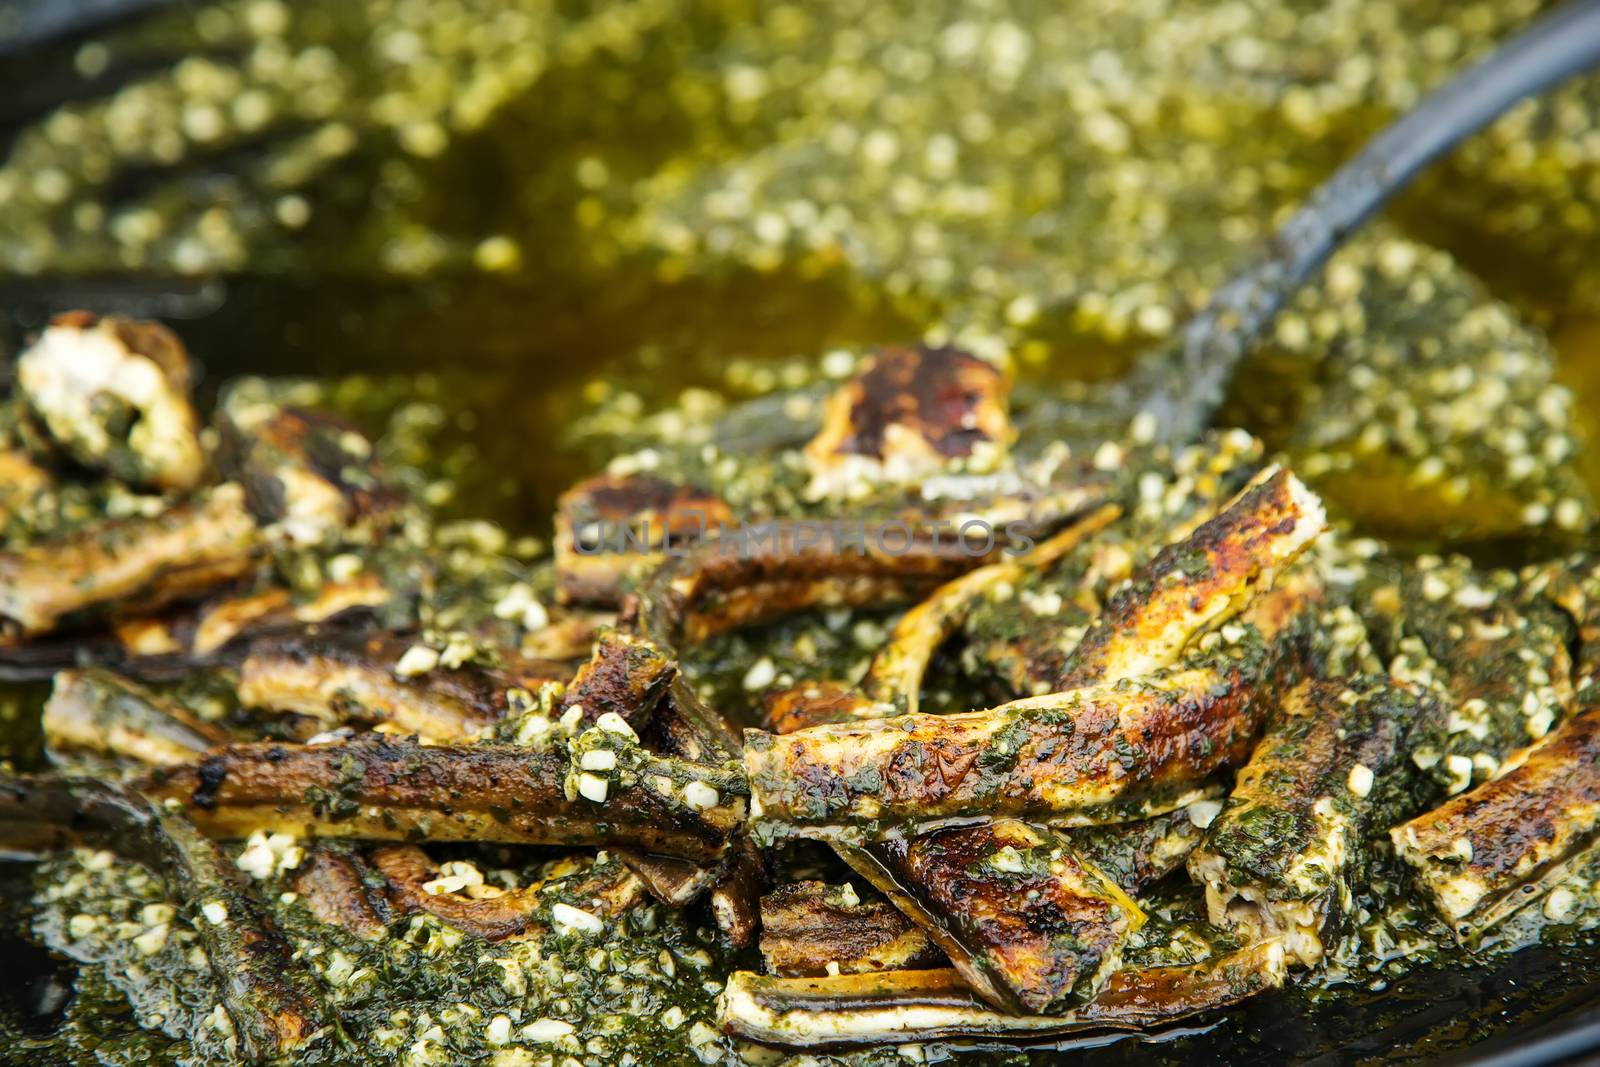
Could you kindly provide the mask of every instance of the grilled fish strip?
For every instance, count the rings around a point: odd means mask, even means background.
[[[98,610],[136,605],[141,611],[196,594],[243,573],[251,565],[260,546],[257,528],[245,505],[241,487],[230,483],[205,491],[193,501],[172,508],[153,518],[113,520],[93,525],[61,539],[0,554],[0,614],[21,636],[32,637],[50,632],[70,618]]]
[[[127,757],[152,766],[171,766],[185,763],[214,748],[228,744],[232,739],[226,730],[199,719],[182,706],[104,670],[86,669],[61,671],[56,675],[51,695],[45,705],[42,720],[44,734],[51,749],[80,749]]]
[[[370,442],[356,427],[332,415],[266,403],[247,403],[230,394],[224,399],[218,413],[219,463],[225,475],[243,486],[250,509],[265,526],[294,544],[320,544],[352,532],[372,534],[387,520],[400,502],[396,493],[385,485]]]
[[[649,642],[627,633],[613,630],[602,634],[596,643],[591,658],[580,667],[561,697],[560,706],[563,711],[576,707],[581,710],[582,721],[591,724],[607,713],[614,713],[636,730],[643,729],[668,691],[677,668],[666,654]]]
[[[1588,706],[1563,727],[1507,761],[1508,769],[1494,779],[1389,832],[1399,856],[1414,868],[1417,881],[1458,936],[1471,937],[1485,928],[1484,918],[1495,902],[1583,846],[1600,826],[1600,707],[1593,702],[1593,689],[1586,691]]]
[[[253,1061],[274,1060],[304,1046],[327,1027],[315,983],[271,921],[240,884],[238,870],[190,821],[133,791],[89,779],[0,777],[0,844],[58,847],[88,839],[148,864],[163,877],[174,897],[190,909],[210,967],[221,986],[224,1007],[233,1023],[242,1056]]]
[[[376,881],[370,867],[359,857],[345,850],[319,845],[310,849],[306,861],[295,871],[293,886],[300,899],[316,918],[327,924],[338,926],[365,941],[384,938],[393,915],[387,897],[368,881]]]
[[[188,356],[178,338],[162,325],[76,311],[58,315],[17,361],[18,392],[58,446],[75,461],[130,483],[172,492],[189,492],[200,485],[206,472],[206,461],[199,437],[199,424],[190,397],[193,373]]]
[[[1048,566],[1098,532],[1120,513],[1114,505],[1105,505],[1020,556],[989,564],[948,582],[903,615],[892,630],[884,647],[875,655],[859,686],[853,691],[816,682],[781,696],[770,717],[777,732],[787,732],[806,726],[918,712],[922,680],[935,652],[961,625],[976,599],[999,584],[1016,582],[1027,571]]]
[[[1204,795],[1209,777],[1245,761],[1265,711],[1251,671],[1237,665],[1221,669],[1178,669],[1142,679],[1019,700],[992,710],[940,716],[914,715],[850,725],[818,726],[782,736],[746,730],[745,766],[752,794],[752,817],[760,832],[855,842],[913,828],[1007,816],[1078,825],[1128,821],[1172,810]]]
[[[717,858],[744,818],[743,783],[720,768],[645,755],[637,771],[622,777],[603,805],[565,791],[571,761],[558,747],[540,751],[513,745],[422,746],[410,741],[368,737],[345,743],[318,745],[251,744],[230,747],[200,762],[151,775],[145,786],[152,796],[181,802],[204,831],[216,837],[243,837],[256,830],[287,829],[300,833],[378,840],[480,841],[551,845],[627,845],[699,861]],[[692,808],[683,798],[683,786],[695,782],[711,785],[718,800],[708,807]]]
[[[1185,808],[1138,822],[1064,830],[1064,835],[1081,858],[1093,866],[1130,896],[1134,896],[1183,865],[1201,839],[1202,830],[1189,810]]]
[[[953,459],[973,457],[983,449],[980,459],[994,465],[1015,437],[1007,410],[1008,383],[1003,373],[990,364],[955,348],[882,348],[826,402],[823,425],[803,451],[813,481],[806,492],[814,498],[848,495],[867,475],[872,481],[905,482],[941,470]]]
[[[833,887],[815,880],[787,884],[760,898],[760,947],[767,972],[788,978],[934,967],[944,964],[945,957],[926,935],[894,906],[886,901],[862,902],[849,887]]]
[[[1268,467],[1237,498],[1183,540],[1165,547],[1111,598],[1104,615],[1092,625],[1067,662],[1058,689],[1141,676],[1171,665],[1194,634],[1238,612],[1258,587],[1270,586],[1277,574],[1327,527],[1321,501],[1288,471]]]
[[[729,506],[713,493],[693,486],[674,485],[650,474],[623,475],[602,475],[581,482],[562,494],[556,505],[554,544],[558,595],[563,601],[614,607],[622,602],[626,580],[659,566],[669,548],[676,550],[688,539],[703,539],[734,520]]]
[[[1001,820],[986,825],[954,828],[839,850],[845,860],[916,921],[946,954],[968,984],[983,1000],[1004,1010],[1056,1015],[1089,999],[1121,964],[1122,949],[1146,918],[1137,905],[1108,878],[1080,857],[1061,835],[1014,820]]]
[[[461,741],[477,737],[508,713],[508,689],[535,687],[542,680],[564,677],[565,670],[557,664],[548,665],[544,676],[514,674],[473,665],[454,670],[438,669],[416,677],[400,677],[394,669],[410,642],[389,636],[364,639],[334,636],[274,639],[252,643],[239,672],[238,694],[242,705],[306,715],[331,723],[360,722],[385,724],[402,732],[440,741]]]
[[[1394,772],[1409,726],[1425,713],[1422,700],[1411,687],[1379,677],[1349,680],[1307,679],[1286,693],[1249,762],[1240,771],[1228,801],[1187,863],[1191,874],[1205,889],[1210,922],[1239,931],[1247,942],[1280,937],[1291,962],[1315,967],[1353,903],[1356,884],[1365,862],[1364,842],[1373,820],[1382,778]]]
[[[1118,971],[1095,998],[1070,1013],[1055,1016],[1000,1014],[977,999],[955,970],[902,971],[817,978],[782,978],[735,971],[719,1003],[719,1019],[724,1031],[747,1040],[785,1047],[807,1049],[962,1038],[991,1038],[1015,1042],[1089,1031],[1150,1029],[1232,1005],[1282,984],[1285,974],[1282,946],[1272,940],[1200,964]]]

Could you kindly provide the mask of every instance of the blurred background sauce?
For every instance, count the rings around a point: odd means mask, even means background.
[[[242,372],[337,379],[354,410],[422,399],[438,425],[436,462],[457,482],[452,508],[541,532],[555,494],[616,442],[573,430],[581,411],[646,412],[697,386],[736,396],[802,380],[823,352],[933,332],[1011,360],[1023,380],[1048,385],[1115,374],[1133,351],[1165,337],[1275,221],[1371,131],[1543,7],[1533,0],[1112,0],[781,4],[712,0],[395,0],[168,2],[157,0],[0,0],[0,344],[11,351],[52,312],[80,304],[172,320],[216,382]],[[1591,78],[1517,111],[1432,173],[1282,325],[1237,386],[1229,415],[1284,448],[1339,450],[1298,430],[1330,403],[1325,379],[1364,362],[1381,367],[1388,345],[1413,346],[1488,307],[1498,331],[1476,349],[1427,356],[1452,384],[1503,372],[1492,356],[1514,346],[1528,390],[1484,399],[1533,407],[1557,374],[1575,391],[1579,432],[1600,390],[1600,84]],[[1472,490],[1442,495],[1426,521],[1486,540],[1550,525],[1588,461],[1561,445],[1539,460],[1539,493],[1501,493],[1496,467],[1455,456]],[[1320,486],[1382,533],[1415,534],[1416,501],[1347,461],[1321,463]],[[1350,274],[1390,280],[1406,310],[1368,338],[1369,309],[1348,316]],[[1360,446],[1376,456],[1428,452],[1405,438],[1405,411]]]

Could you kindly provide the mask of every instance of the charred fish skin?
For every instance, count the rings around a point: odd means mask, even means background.
[[[351,535],[370,537],[386,523],[400,503],[397,494],[384,483],[381,468],[374,458],[372,443],[354,426],[330,414],[245,399],[231,393],[222,399],[217,414],[219,465],[226,476],[242,485],[251,511],[265,527],[294,545],[318,545]]]
[[[1102,612],[1116,589],[1165,545],[1182,540],[1235,496],[1260,469],[1262,445],[1245,432],[1211,434],[1204,443],[1183,449],[1169,457],[1158,449],[1148,464],[1128,473],[1115,500],[1125,514],[1052,567],[991,588],[969,614],[962,631],[969,644],[969,668],[991,679],[1006,699],[1055,690],[1070,657]]]
[[[482,735],[511,711],[508,692],[537,687],[540,680],[473,665],[452,670],[440,668],[415,677],[401,673],[399,666],[412,643],[404,639],[384,636],[370,638],[332,635],[261,640],[251,644],[240,668],[238,691],[242,705],[306,715],[331,723],[380,723],[404,733],[442,741],[466,741]],[[565,673],[551,664],[552,675]]]
[[[1164,547],[1111,600],[1104,615],[1089,630],[1070,657],[1057,687],[1062,689],[1144,675],[1170,664],[1194,633],[1221,622],[1243,606],[1258,587],[1271,585],[1279,570],[1291,563],[1327,526],[1321,502],[1287,470],[1267,468],[1233,501],[1183,540]]]
[[[59,671],[44,709],[42,725],[51,749],[79,749],[126,757],[145,765],[170,766],[184,763],[233,740],[223,728],[199,719],[181,705],[107,671],[94,669]]]
[[[845,496],[868,477],[877,482],[909,482],[944,469],[952,459],[965,459],[977,469],[994,467],[1016,437],[1006,408],[1009,385],[1003,372],[991,364],[956,348],[880,348],[848,383],[835,392],[825,404],[823,426],[803,450],[811,481],[805,493],[812,499]]]
[[[294,873],[293,888],[310,912],[321,922],[340,927],[363,940],[380,940],[387,936],[389,924],[395,917],[386,897],[374,884],[378,880],[371,868],[358,854],[331,844],[319,844],[310,849],[305,863]]]
[[[584,723],[593,723],[606,714],[615,714],[636,730],[643,729],[652,718],[656,708],[667,695],[676,672],[676,664],[665,652],[647,640],[619,630],[607,630],[600,635],[590,659],[581,666],[562,695],[560,707],[563,711],[577,707]]]
[[[600,802],[567,789],[574,763],[560,747],[537,749],[515,745],[425,745],[375,736],[327,745],[252,744],[231,746],[195,764],[153,772],[142,786],[152,797],[178,802],[213,837],[243,837],[259,829],[292,828],[295,832],[376,840],[488,841],[510,843],[608,846],[619,843],[692,860],[718,859],[745,816],[743,784],[719,768],[645,755]]]
[[[1017,701],[989,711],[901,717],[845,726],[818,726],[783,735],[746,730],[745,763],[757,833],[777,837],[794,835],[853,842],[945,823],[1012,816],[1068,826],[1130,821],[1166,812],[1207,794],[1212,775],[1245,761],[1266,709],[1250,672],[1238,666],[1224,671],[1180,668],[1154,676]]]
[[[731,508],[718,495],[694,485],[677,485],[646,473],[623,475],[601,475],[576,484],[559,498],[556,507],[554,547],[558,596],[562,602],[614,607],[623,603],[626,585],[664,561],[667,550],[695,539],[704,540],[735,520]]]
[[[224,1002],[245,1057],[259,1062],[277,1059],[306,1046],[328,1027],[313,978],[294,958],[293,949],[239,882],[238,872],[217,847],[180,814],[167,812],[158,804],[153,806],[155,822],[173,858],[167,869],[176,895],[194,910],[194,921],[213,971],[223,988]]]
[[[1290,960],[1308,968],[1317,965],[1351,909],[1364,862],[1365,835],[1382,813],[1383,780],[1396,773],[1410,726],[1426,715],[1424,698],[1412,688],[1382,676],[1346,680],[1306,679],[1287,692],[1249,762],[1239,771],[1233,791],[1187,863],[1191,874],[1205,889],[1210,922],[1241,931],[1250,940],[1280,937]]]
[[[1075,852],[1061,835],[1014,820],[999,820],[990,824],[947,829],[840,850],[844,859],[915,920],[944,951],[971,988],[988,1003],[1000,1009],[1033,1014],[1060,1014],[1092,997],[1120,965],[1126,940],[1144,923],[1144,913],[1119,887]]]
[[[55,540],[0,553],[0,617],[16,636],[32,639],[78,619],[115,610],[144,612],[166,603],[196,595],[244,573],[252,566],[261,546],[256,524],[245,506],[240,486],[227,482],[151,518],[105,520]]]
[[[998,1012],[976,998],[955,970],[904,971],[817,978],[782,978],[737,971],[730,977],[718,1009],[724,1031],[745,1039],[787,1048],[817,1049],[962,1038],[986,1038],[1016,1042],[1093,1030],[1150,1029],[1223,1008],[1282,985],[1286,973],[1282,945],[1270,940],[1203,963],[1184,966],[1125,970],[1115,973],[1100,994],[1076,1010],[1063,1015],[1021,1015]]]
[[[20,396],[56,445],[77,462],[128,483],[180,494],[198,488],[206,474],[207,462],[199,435],[199,424],[190,396],[194,369],[180,341],[164,325],[78,311],[58,315],[17,361],[17,385]]]
[[[762,958],[769,973],[789,977],[813,977],[828,974],[850,974],[940,966],[945,958],[921,930],[886,900],[863,902],[851,886],[830,886],[818,880],[787,883],[760,898]]]
[[[1473,938],[1504,913],[1494,908],[1497,901],[1539,876],[1541,871],[1585,846],[1600,823],[1600,706],[1594,702],[1600,695],[1592,687],[1584,692],[1585,709],[1556,731],[1509,759],[1500,776],[1390,831],[1397,855],[1413,868],[1415,878],[1442,917],[1463,941]]]

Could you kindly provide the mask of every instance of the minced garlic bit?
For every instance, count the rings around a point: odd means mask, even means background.
[[[413,677],[430,672],[438,666],[440,661],[440,652],[421,644],[409,647],[396,664],[394,669],[396,674],[402,677]]]
[[[617,712],[606,712],[596,720],[595,726],[604,731],[637,741],[638,736],[631,726]]]
[[[718,791],[713,787],[706,783],[698,781],[691,781],[683,787],[683,798],[686,805],[693,809],[700,810],[708,809],[716,806],[720,799]]]
[[[535,1043],[554,1043],[572,1034],[575,1028],[569,1023],[551,1018],[540,1018],[523,1027],[519,1032],[519,1036],[524,1040]]]
[[[1188,805],[1186,811],[1191,824],[1197,828],[1204,829],[1210,826],[1220,812],[1223,805],[1220,800],[1199,800]]]
[[[1347,786],[1350,792],[1359,798],[1365,798],[1370,794],[1374,781],[1373,772],[1363,764],[1357,763],[1351,769],[1347,777]]]
[[[587,799],[596,803],[603,803],[607,799],[609,787],[606,780],[594,774],[585,772],[578,776],[577,785],[577,792]]]
[[[228,912],[224,904],[217,901],[211,901],[201,906],[201,912],[205,919],[213,925],[222,925],[228,920]]]
[[[556,902],[552,908],[552,920],[560,933],[578,933],[597,934],[602,932],[604,928],[603,921],[596,915],[561,902]]]
[[[257,831],[251,835],[236,862],[236,866],[256,880],[263,880],[296,868],[304,861],[305,850],[291,834]]]

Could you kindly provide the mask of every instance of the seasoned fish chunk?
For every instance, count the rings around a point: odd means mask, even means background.
[[[815,880],[784,884],[760,899],[761,930],[760,947],[768,972],[790,978],[939,966],[945,957],[923,932],[890,903],[883,901],[862,902],[850,886],[831,886]]]
[[[1066,690],[1094,682],[1136,677],[1170,665],[1195,633],[1236,613],[1260,587],[1270,586],[1281,568],[1292,562],[1327,525],[1321,502],[1288,471],[1268,467],[1238,497],[1182,541],[1166,546],[1112,597],[1103,616],[1093,624],[1069,658],[1058,687]]]
[[[179,339],[162,325],[76,311],[58,315],[17,361],[17,385],[22,398],[58,446],[75,461],[133,484],[175,493],[196,489],[206,474],[206,461],[199,437],[199,422],[191,401],[192,367]]]
[[[305,715],[336,725],[348,722],[383,724],[392,729],[438,741],[462,741],[481,735],[509,712],[509,691],[537,686],[539,677],[471,665],[452,670],[438,669],[410,678],[396,669],[411,645],[406,639],[392,637],[314,636],[260,640],[252,644],[241,666],[237,691],[242,705]],[[567,672],[552,664],[547,677],[555,681]]]
[[[232,739],[225,729],[199,719],[179,704],[102,669],[64,670],[57,674],[42,717],[43,730],[51,749],[82,749],[127,757],[152,766],[170,766],[186,763],[209,750],[226,744]]]
[[[385,485],[369,439],[353,425],[329,413],[239,399],[231,395],[224,399],[217,418],[220,441],[219,462],[225,475],[243,485],[250,508],[260,521],[292,544],[314,545],[332,541],[349,531],[371,535],[399,504],[397,494]]]
[[[368,737],[344,743],[314,745],[258,744],[230,746],[199,762],[154,773],[141,787],[155,798],[177,800],[206,832],[219,837],[245,836],[259,829],[292,828],[293,832],[385,840],[407,840],[420,833],[433,841],[459,840],[572,845],[633,845],[668,855],[700,860],[718,858],[746,812],[741,784],[719,768],[647,755],[603,802],[566,790],[572,760],[559,748],[536,749],[519,745],[424,746],[408,741]],[[691,804],[709,791],[716,798],[707,804]],[[697,782],[701,790],[684,793]]]
[[[576,484],[557,500],[554,545],[558,593],[563,601],[613,606],[621,602],[626,577],[646,573],[663,560],[668,549],[679,550],[688,540],[707,539],[735,520],[730,507],[713,492],[690,485],[677,485],[647,473],[624,475],[601,475]]]
[[[22,636],[30,637],[50,632],[72,617],[93,609],[128,608],[134,604],[145,610],[200,592],[245,572],[252,565],[261,543],[257,527],[245,504],[244,491],[235,483],[225,483],[151,518],[107,520],[54,540],[0,554],[0,615]]]
[[[719,1004],[720,1021],[725,1032],[765,1044],[807,1049],[892,1042],[912,1042],[958,1038],[985,1038],[1018,1041],[1092,1030],[1147,1029],[1232,1005],[1282,984],[1285,974],[1283,948],[1277,941],[1267,941],[1206,962],[1182,966],[1117,971],[1096,998],[1064,1015],[1020,1015],[997,1012],[977,999],[955,970],[903,971],[818,978],[779,978],[742,971],[731,975]]]
[[[1178,669],[1146,678],[1020,700],[992,710],[940,716],[921,714],[848,725],[821,725],[781,736],[748,729],[745,735],[745,766],[752,793],[752,816],[760,832],[847,841],[867,839],[910,827],[1001,816],[1049,820],[1066,826],[1126,821],[1171,810],[1204,795],[1209,777],[1246,759],[1266,708],[1252,673],[1236,665],[1230,669]]]
[[[1562,860],[1587,843],[1600,823],[1600,712],[1593,689],[1586,691],[1586,709],[1543,740],[1508,759],[1499,776],[1390,831],[1398,855],[1415,869],[1417,879],[1439,912],[1462,938],[1473,936],[1503,914],[1494,908],[1497,901],[1538,877],[1545,868]]]
[[[1411,725],[1425,714],[1421,697],[1413,688],[1382,677],[1350,680],[1306,679],[1287,692],[1249,762],[1239,771],[1233,791],[1187,863],[1193,878],[1205,887],[1210,922],[1241,931],[1246,941],[1280,937],[1290,960],[1308,968],[1319,963],[1343,917],[1351,911],[1357,880],[1364,867],[1365,838],[1377,813],[1379,781],[1404,755],[1403,742]]]
[[[1072,849],[1063,835],[1011,819],[983,825],[953,828],[840,849],[841,856],[920,925],[943,950],[971,988],[988,1003],[1007,1010],[1057,1015],[1093,996],[1120,965],[1126,940],[1144,923],[1144,913],[1115,883]]]
[[[880,349],[865,366],[827,401],[822,428],[803,450],[812,479],[807,491],[813,498],[836,497],[859,498],[875,485],[908,483],[960,461],[967,470],[993,469],[1015,437],[1007,410],[1008,381],[994,365],[955,348],[918,347]]]

